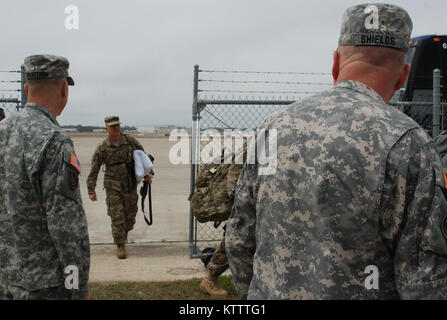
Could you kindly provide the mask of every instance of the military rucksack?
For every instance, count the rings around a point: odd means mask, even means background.
[[[225,164],[223,155],[222,155],[220,164],[201,164],[195,184],[195,190],[191,198],[191,203],[193,214],[200,223],[211,221],[218,222],[226,221],[229,217],[232,209],[234,198],[234,189],[243,166],[242,164]]]

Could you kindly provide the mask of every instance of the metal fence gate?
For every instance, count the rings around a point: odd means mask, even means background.
[[[194,69],[193,108],[192,113],[193,124],[192,132],[190,193],[194,192],[194,184],[201,160],[201,147],[210,141],[202,139],[204,132],[211,129],[216,132],[221,132],[225,130],[241,130],[256,129],[266,117],[276,110],[310,95],[315,94],[333,85],[329,73],[279,72],[212,70],[201,70],[197,64]],[[198,223],[190,208],[190,258],[199,258],[203,256],[202,249],[215,246],[223,239],[223,222],[217,230],[212,223]]]
[[[26,77],[23,65],[20,70],[0,70],[0,108],[2,108],[5,114],[6,118],[10,117],[16,112],[20,110],[25,104],[27,100],[27,97],[24,90],[24,85],[26,81]]]

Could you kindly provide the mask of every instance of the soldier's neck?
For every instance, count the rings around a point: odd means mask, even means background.
[[[57,102],[53,101],[53,99],[44,97],[34,96],[29,96],[28,98],[28,102],[39,104],[47,109],[52,113],[55,118],[59,116],[61,113],[63,108],[59,107]]]
[[[396,74],[395,70],[390,70],[383,66],[376,66],[366,63],[360,61],[356,61],[348,65],[341,69],[335,82],[346,80],[352,80],[363,83],[378,93],[386,103],[390,100],[394,93],[393,86],[396,80]]]
[[[118,136],[110,136],[109,134],[108,138],[111,143],[115,145],[116,145],[120,142],[121,138],[121,134]]]

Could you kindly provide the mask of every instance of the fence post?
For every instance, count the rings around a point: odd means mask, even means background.
[[[433,123],[433,130],[432,137],[434,138],[439,135],[440,131],[440,114],[441,110],[440,103],[440,69],[437,69],[433,70],[433,115],[432,119]]]
[[[197,156],[199,141],[199,115],[200,113],[198,103],[198,93],[199,71],[199,65],[195,65],[194,68],[193,98],[192,113],[192,126],[191,149],[190,184],[190,195],[192,195],[194,191],[195,178],[197,162]],[[194,241],[194,216],[192,211],[191,202],[190,204],[190,215],[189,244],[190,258],[193,258],[195,246]]]
[[[21,107],[22,109],[27,102],[27,96],[24,87],[25,83],[27,80],[26,74],[25,71],[24,65],[21,65]]]

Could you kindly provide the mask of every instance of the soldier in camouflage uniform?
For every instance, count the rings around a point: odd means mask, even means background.
[[[87,184],[89,196],[92,201],[96,201],[97,198],[95,190],[97,178],[101,166],[105,163],[104,187],[106,191],[106,201],[108,213],[111,219],[112,234],[117,247],[117,254],[118,258],[122,259],[126,258],[125,243],[127,239],[128,232],[133,229],[138,208],[137,206],[138,198],[134,167],[133,155],[133,151],[137,149],[144,151],[143,147],[136,139],[131,136],[121,133],[119,117],[115,116],[105,117],[106,129],[108,133],[108,138],[101,143],[96,149],[92,159],[91,170],[87,180]],[[144,181],[152,182],[151,177],[147,176]]]
[[[25,58],[24,66],[28,80],[25,85],[28,101],[23,110],[15,114],[0,124],[0,299],[73,299],[86,298],[88,294],[88,279],[90,263],[90,253],[87,223],[79,187],[80,164],[75,154],[73,144],[69,136],[63,132],[56,119],[66,105],[68,97],[68,85],[74,85],[74,81],[68,74],[69,63],[66,58],[48,55],[36,55]]]
[[[409,68],[404,62],[412,27],[411,19],[403,9],[389,4],[362,5],[348,8],[343,17],[339,47],[334,54],[333,74],[335,86],[331,89],[292,105],[271,115],[262,125],[267,135],[276,129],[277,139],[277,170],[271,175],[259,175],[260,164],[245,165],[237,186],[233,211],[227,223],[226,250],[236,288],[241,298],[262,299],[447,299],[447,208],[444,194],[447,183],[436,147],[425,131],[411,119],[387,104],[394,92],[404,84]]]
[[[224,289],[219,286],[217,282],[219,276],[225,272],[229,267],[229,265],[225,250],[225,237],[224,237],[216,250],[213,254],[210,260],[206,266],[206,275],[201,282],[200,287],[201,291],[210,295],[210,296],[222,298],[228,296],[228,292]],[[225,231],[225,225],[224,228]]]
[[[215,297],[223,298],[228,296],[228,292],[219,286],[217,281],[219,276],[225,272],[229,267],[228,259],[225,250],[225,234],[226,226],[223,227],[224,233],[224,237],[216,250],[213,254],[209,262],[206,266],[206,275],[200,285],[201,291]],[[213,205],[216,205],[221,207],[227,207],[230,212],[234,199],[234,188],[238,180],[242,168],[241,164],[236,163],[235,157],[232,157],[232,162],[229,166],[225,177],[218,177],[224,180],[225,184],[217,184],[217,189],[215,186],[211,195]],[[224,188],[224,191],[229,197],[218,197],[222,195],[218,190],[219,186]],[[246,159],[246,146],[245,142],[242,150],[243,154],[243,159]],[[206,210],[210,204],[206,202],[201,204]],[[207,213],[214,211],[210,207]],[[224,162],[224,158],[221,158],[222,162]],[[230,203],[226,202],[231,199]]]

